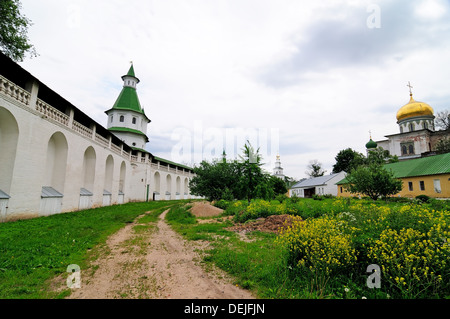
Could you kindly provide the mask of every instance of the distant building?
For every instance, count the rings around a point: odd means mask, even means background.
[[[387,140],[374,141],[370,140],[366,147],[367,150],[378,147],[382,148],[389,151],[390,155],[397,155],[400,161],[412,159],[435,154],[437,144],[441,139],[450,137],[450,131],[435,131],[434,119],[435,119],[433,108],[425,102],[414,101],[411,89],[410,91],[410,101],[399,109],[396,116],[400,133],[385,136]]]
[[[292,187],[289,191],[289,197],[295,196],[305,198],[310,198],[314,195],[330,195],[337,196],[337,190],[336,183],[342,180],[346,175],[345,171],[338,173],[304,180],[299,182]]]
[[[277,155],[274,169],[273,170],[273,176],[277,177],[283,180],[285,179],[285,176],[283,172],[283,167],[282,169],[281,164],[280,155]]]
[[[435,198],[450,198],[450,153],[444,154],[414,159],[407,161],[402,161],[395,163],[385,164],[384,168],[392,171],[395,177],[402,180],[403,184],[403,190],[394,196],[397,196],[413,198],[419,195],[426,195]],[[346,191],[344,186],[348,181],[344,179],[337,183],[338,196],[347,197],[356,196]]]

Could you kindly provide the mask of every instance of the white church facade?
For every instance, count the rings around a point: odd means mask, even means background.
[[[148,141],[147,126],[150,121],[139,104],[135,87],[139,81],[135,76],[133,66],[127,75],[123,77],[124,85],[122,92],[113,108],[107,111],[108,119],[108,129],[102,126],[0,52],[0,222],[4,222],[50,215],[59,213],[137,201],[141,201],[190,198],[189,181],[194,176],[192,168],[157,157],[144,149]]]

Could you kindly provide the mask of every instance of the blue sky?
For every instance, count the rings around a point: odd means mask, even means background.
[[[150,139],[148,149],[155,155],[190,165],[219,155],[225,146],[230,157],[237,156],[247,133],[256,133],[255,143],[262,148],[267,170],[272,169],[278,151],[287,176],[303,179],[309,161],[317,159],[330,174],[336,153],[347,147],[363,152],[371,130],[374,140],[383,140],[384,136],[398,132],[395,115],[398,109],[409,101],[408,81],[412,82],[415,99],[429,103],[436,112],[450,108],[450,2],[442,0],[389,1],[217,0],[155,0],[151,1],[87,0],[22,0],[23,12],[34,22],[28,34],[40,57],[25,60],[21,65],[46,84],[93,118],[106,126],[105,111],[113,105],[122,87],[121,76],[127,72],[132,60],[141,83],[137,86],[140,100],[152,122],[147,133]]]

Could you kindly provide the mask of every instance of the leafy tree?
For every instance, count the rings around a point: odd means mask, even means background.
[[[312,160],[314,161],[310,161],[310,162],[307,168],[308,168],[308,171],[305,172],[310,178],[319,177],[324,175],[326,171],[325,172],[322,168],[322,164],[316,160]]]
[[[259,192],[262,192],[261,186],[260,184],[266,184],[266,180],[263,172],[261,166],[263,165],[262,161],[262,157],[259,153],[259,148],[255,151],[251,145],[249,141],[247,142],[242,150],[243,152],[243,156],[239,156],[241,160],[241,173],[242,171],[240,187],[246,189],[247,197],[249,202],[255,197],[256,193],[256,189],[259,185]]]
[[[395,178],[392,172],[385,169],[382,165],[375,163],[370,163],[372,164],[359,166],[358,168],[352,170],[346,177],[348,184],[344,186],[348,191],[354,194],[363,194],[369,196],[371,199],[376,200],[381,196],[385,197],[390,195],[394,195],[398,193],[402,190],[403,185],[402,181]]]
[[[2,52],[16,62],[23,61],[26,52],[30,52],[31,56],[37,56],[35,48],[29,41],[27,34],[29,26],[32,24],[30,20],[20,13],[21,5],[20,0],[0,0],[0,48]]]
[[[364,163],[364,155],[350,148],[346,148],[348,149],[341,150],[335,157],[336,163],[333,167],[333,173],[338,173],[342,171],[347,172],[347,173],[351,171],[353,169]]]
[[[255,151],[249,142],[243,149],[243,154],[239,160],[229,161],[226,160],[226,154],[223,154],[221,159],[214,160],[210,163],[206,161],[202,161],[199,167],[194,168],[195,176],[191,179],[190,188],[192,194],[205,197],[212,201],[221,199],[230,200],[236,199],[241,200],[246,199],[250,201],[255,198],[272,199],[279,195],[287,193],[287,187],[284,181],[263,171],[261,167],[262,156],[259,153],[259,149]]]
[[[200,196],[204,196],[210,200],[216,200],[224,198],[231,199],[240,197],[240,194],[236,192],[236,186],[239,181],[239,169],[237,161],[229,162],[230,163],[215,160],[211,163],[204,161],[201,162],[199,167],[195,167],[193,172],[197,175],[191,179],[190,184],[191,193]]]
[[[436,152],[439,154],[447,153],[450,152],[450,138],[444,138],[440,140],[439,141],[436,145]]]
[[[368,156],[364,161],[368,164],[372,164],[372,163],[381,165],[387,163],[394,163],[399,161],[397,155],[392,156],[388,150],[384,150],[383,148],[379,147],[375,148],[377,149],[370,150]]]

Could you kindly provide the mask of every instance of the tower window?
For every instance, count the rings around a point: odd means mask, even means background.
[[[124,117],[122,114],[120,117],[120,122],[124,122]]]
[[[132,123],[132,124],[136,124],[136,120],[138,120],[134,117],[133,116]]]
[[[113,114],[110,119],[112,124],[113,121]]]

